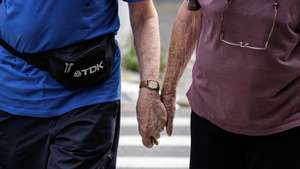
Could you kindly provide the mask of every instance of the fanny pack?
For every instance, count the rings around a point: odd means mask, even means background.
[[[55,79],[66,88],[70,90],[75,90],[92,86],[102,83],[110,77],[112,71],[116,49],[116,45],[114,35],[110,34],[85,41],[79,43],[66,46],[58,49],[35,53],[21,53],[16,50],[7,43],[4,40],[0,39],[0,45],[4,47],[8,51],[12,54],[24,60],[28,63],[40,69],[41,70],[46,71]]]

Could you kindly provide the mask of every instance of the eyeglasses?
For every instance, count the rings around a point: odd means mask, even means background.
[[[229,45],[234,46],[256,50],[264,50],[268,49],[269,43],[269,42],[274,31],[275,26],[277,18],[278,13],[278,9],[279,5],[278,0],[274,0],[273,4],[273,8],[274,10],[272,26],[268,35],[267,39],[264,44],[264,46],[262,45],[260,46],[252,44],[249,42],[242,40],[238,42],[233,42],[225,39],[224,36],[224,25],[225,13],[233,2],[235,0],[227,0],[227,2],[222,14],[221,22],[221,26],[220,41]]]

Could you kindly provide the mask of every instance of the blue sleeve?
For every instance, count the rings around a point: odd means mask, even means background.
[[[129,3],[132,3],[144,1],[145,0],[122,0]]]

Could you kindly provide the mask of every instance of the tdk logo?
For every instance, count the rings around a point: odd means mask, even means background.
[[[95,65],[85,69],[81,70],[79,70],[75,71],[75,72],[73,76],[77,78],[81,77],[82,76],[87,76],[95,73],[99,71],[104,68],[103,63],[103,61],[101,61],[101,62]]]
[[[95,65],[85,69],[75,71],[74,75],[73,76],[77,78],[81,77],[82,76],[87,76],[95,73],[101,70],[102,69],[104,69],[103,62],[102,60],[101,62]],[[73,66],[75,66],[75,64],[73,63],[65,63],[65,68],[64,73],[68,74],[69,73],[70,73]]]

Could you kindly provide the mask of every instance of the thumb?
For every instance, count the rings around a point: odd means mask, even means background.
[[[152,148],[153,146],[153,144],[152,137],[148,136],[142,136],[142,140],[143,144],[146,148]]]
[[[158,102],[154,108],[154,109],[160,120],[161,122],[162,120],[162,124],[163,122],[165,126],[167,119],[167,110],[164,104],[160,101],[158,101]]]
[[[176,97],[174,95],[170,95],[170,94],[168,95],[162,95],[161,97],[162,103],[163,103],[165,107],[167,112],[167,116],[166,129],[168,135],[171,136],[173,131],[173,121],[176,107],[175,109],[175,106],[176,102],[175,104]]]
[[[169,115],[167,121],[166,129],[168,136],[171,136],[173,132],[173,125],[174,115]]]

